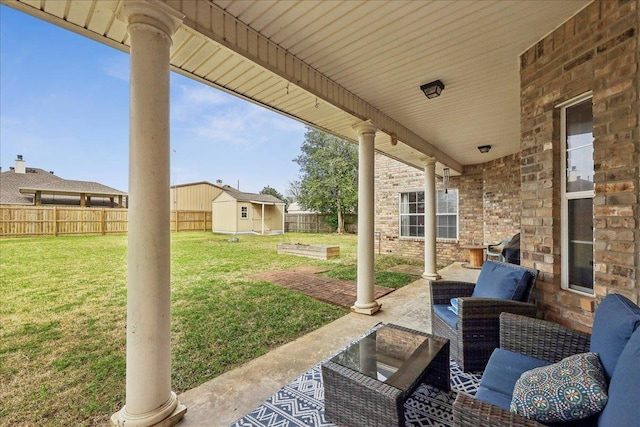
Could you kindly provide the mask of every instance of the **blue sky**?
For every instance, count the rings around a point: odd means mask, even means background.
[[[127,54],[4,6],[0,6],[0,163],[4,172],[14,164],[17,154],[23,154],[27,167],[43,168],[65,179],[94,181],[128,192],[129,58]],[[171,184],[204,181],[214,182],[218,179],[235,187],[239,181],[241,191],[258,192],[267,184],[285,195],[289,182],[298,178],[299,168],[293,159],[299,155],[305,129],[301,123],[171,72]]]

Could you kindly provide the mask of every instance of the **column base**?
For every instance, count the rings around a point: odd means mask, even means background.
[[[379,311],[381,308],[381,303],[380,305],[377,301],[373,303],[365,305],[366,306],[359,306],[356,304],[350,308],[351,312],[357,313],[360,314],[372,315]]]
[[[132,426],[141,427],[171,427],[177,424],[187,412],[187,407],[176,400],[177,404],[175,408],[167,417],[157,421],[157,414],[152,414],[151,416],[137,417],[131,417],[126,411],[126,406],[111,416],[111,425],[114,427],[128,427]],[[175,393],[172,392],[172,397],[176,398]]]
[[[441,276],[437,273],[430,273],[424,272],[422,276],[424,279],[431,280],[436,280],[441,279]]]

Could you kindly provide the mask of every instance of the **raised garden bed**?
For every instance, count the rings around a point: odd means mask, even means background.
[[[286,254],[295,255],[318,259],[328,260],[339,256],[340,249],[339,246],[301,244],[279,243],[277,246],[277,254]]]

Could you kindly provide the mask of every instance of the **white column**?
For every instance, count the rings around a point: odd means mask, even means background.
[[[170,319],[170,218],[169,115],[169,54],[172,41],[171,36],[178,28],[181,17],[176,15],[174,10],[160,2],[126,1],[122,15],[127,22],[130,39],[130,112],[129,210],[127,300],[126,393],[125,406],[110,419],[115,426],[171,426],[180,421],[187,408],[180,404],[175,393],[171,389]]]
[[[358,133],[359,147],[358,210],[357,273],[357,299],[351,310],[355,312],[370,315],[378,311],[381,306],[375,299],[374,276],[374,139],[377,128],[371,121],[365,121],[353,127]]]
[[[424,262],[425,270],[423,274],[424,278],[433,280],[441,278],[437,272],[436,255],[436,195],[435,166],[436,160],[433,158],[427,158],[424,163],[425,177],[425,211]]]

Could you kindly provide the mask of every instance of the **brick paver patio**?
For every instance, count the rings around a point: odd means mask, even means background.
[[[289,288],[294,289],[311,297],[333,304],[349,308],[353,305],[356,300],[356,283],[351,281],[336,279],[316,274],[330,270],[326,268],[309,266],[285,270],[266,271],[252,275],[251,278],[259,280],[263,280]],[[377,299],[394,291],[395,289],[382,286],[375,286],[375,298]]]

